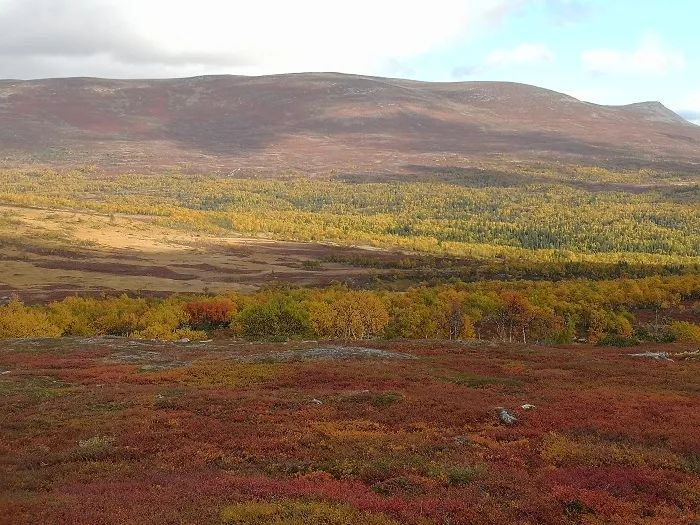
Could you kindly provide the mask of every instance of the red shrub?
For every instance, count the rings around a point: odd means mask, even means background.
[[[204,330],[224,328],[229,325],[236,310],[236,306],[232,301],[224,299],[213,299],[209,300],[200,300],[189,302],[183,308],[188,316],[190,326],[194,329],[199,330]]]

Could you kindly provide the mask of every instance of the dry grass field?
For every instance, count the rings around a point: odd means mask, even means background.
[[[356,255],[373,257],[377,252],[369,249],[343,247],[326,244],[283,242],[261,238],[221,237],[205,233],[185,232],[154,225],[152,217],[120,214],[109,215],[86,212],[0,206],[0,260],[2,264],[0,275],[0,291],[5,297],[15,293],[29,302],[58,299],[77,292],[91,294],[127,292],[155,295],[171,293],[201,293],[205,291],[217,292],[229,290],[250,291],[268,283],[285,282],[300,285],[326,285],[338,280],[362,282],[382,271],[357,268],[344,263],[322,262],[325,257],[342,255],[347,258]]]

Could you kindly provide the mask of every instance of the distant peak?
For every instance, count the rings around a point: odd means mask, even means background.
[[[646,113],[644,119],[648,121],[672,123],[678,123],[692,125],[691,123],[658,101],[647,101],[630,104],[624,107],[634,110]]]

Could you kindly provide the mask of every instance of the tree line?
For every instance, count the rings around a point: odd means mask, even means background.
[[[491,339],[509,342],[561,344],[582,340],[592,343],[627,344],[648,340],[661,341],[683,340],[700,342],[700,327],[695,323],[668,320],[668,312],[700,299],[700,275],[679,276],[603,281],[543,281],[455,283],[451,285],[414,287],[404,292],[354,290],[340,284],[321,289],[272,286],[248,295],[233,292],[219,295],[192,296],[174,295],[164,299],[123,296],[108,298],[71,297],[44,305],[27,306],[17,299],[0,308],[0,338],[112,335],[154,339],[206,339],[214,331],[224,329],[231,335],[258,340],[309,338],[332,340],[350,340],[374,338],[435,339]],[[641,308],[655,313],[653,322],[638,323],[633,313]],[[696,302],[690,314],[700,318],[700,303]]]

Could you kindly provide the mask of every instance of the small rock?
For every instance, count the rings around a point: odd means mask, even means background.
[[[532,404],[524,404],[520,407],[524,410],[530,410],[536,407]]]
[[[512,425],[518,421],[514,414],[503,408],[498,408],[499,414],[499,418],[502,423],[508,425]]]
[[[462,446],[469,444],[470,442],[469,438],[465,436],[458,436],[454,438],[455,445],[456,444]]]
[[[11,371],[9,370],[5,371],[0,372],[0,375],[6,375],[11,373]]]
[[[667,352],[648,352],[644,353],[628,354],[628,356],[635,357],[643,357],[661,360],[673,361],[674,360],[669,358]]]
[[[321,405],[324,403],[320,400],[315,398],[311,400],[311,402],[317,405]]]

